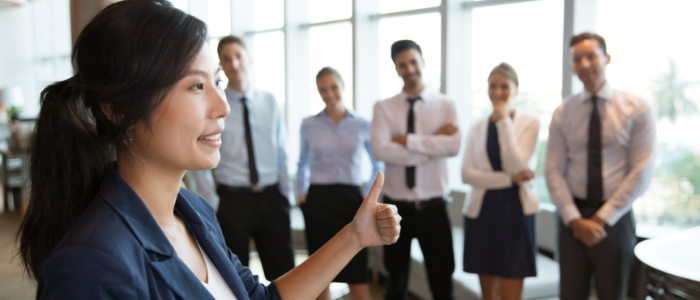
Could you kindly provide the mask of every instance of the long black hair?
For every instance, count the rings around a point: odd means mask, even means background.
[[[37,277],[43,263],[68,230],[84,211],[95,196],[108,171],[109,163],[116,158],[116,142],[121,143],[127,129],[140,121],[148,126],[152,112],[162,101],[173,85],[183,77],[208,37],[206,25],[201,21],[175,8],[165,0],[125,0],[108,6],[94,17],[80,34],[73,48],[72,61],[77,74],[69,79],[50,85],[43,90],[40,98],[41,108],[32,138],[29,163],[30,197],[28,210],[18,233],[19,253],[29,274]],[[102,109],[106,107],[112,112],[109,119]]]

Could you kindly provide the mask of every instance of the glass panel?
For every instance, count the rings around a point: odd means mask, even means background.
[[[351,109],[353,108],[353,75],[352,26],[348,21],[343,23],[313,27],[309,29],[309,80],[310,86],[309,91],[311,98],[309,103],[310,107],[310,114],[315,114],[324,109],[325,105],[317,91],[315,77],[318,71],[324,67],[329,66],[337,70],[341,75],[345,83],[345,90],[343,97],[346,106]]]
[[[263,30],[281,28],[284,26],[284,0],[253,0],[253,30]]]
[[[544,166],[549,124],[554,109],[561,103],[563,26],[563,1],[537,1],[479,8],[473,9],[472,58],[472,92],[471,103],[473,120],[486,118],[493,111],[488,95],[488,77],[492,69],[503,61],[514,67],[519,76],[519,92],[512,104],[516,110],[526,111],[540,116],[540,126],[538,160],[534,182],[540,201],[551,203],[544,178]],[[495,20],[505,20],[500,22]]]
[[[380,13],[387,13],[419,9],[439,6],[442,2],[439,0],[379,0],[379,9]]]
[[[325,0],[308,0],[309,16],[309,23],[315,23],[336,20],[349,19],[352,15],[352,0],[337,0],[333,1]]]
[[[285,60],[284,33],[280,31],[261,33],[253,36],[253,47],[252,51],[253,67],[253,82],[256,88],[270,92],[274,95],[282,111],[284,112],[285,96]]]
[[[231,32],[231,0],[209,0],[209,4],[208,8],[209,12],[208,19],[209,17],[208,23],[209,35],[212,37],[221,37],[229,35]]]
[[[637,220],[642,223],[684,228],[700,225],[700,144],[697,132],[700,125],[700,73],[697,69],[700,64],[700,58],[697,54],[698,44],[694,37],[700,24],[697,14],[700,9],[700,1],[690,0],[667,0],[662,2],[647,0],[607,0],[597,2],[597,29],[606,40],[607,48],[612,58],[607,70],[607,78],[614,87],[639,96],[653,103],[657,112],[657,153],[655,174],[649,187],[643,196],[634,202],[634,209]],[[620,15],[625,15],[624,22],[620,22]]]
[[[188,0],[170,0],[170,1],[173,5],[175,7],[185,12],[188,12]]]
[[[398,17],[390,17],[380,19],[379,24],[379,50],[380,97],[383,99],[396,95],[400,92],[403,86],[403,82],[396,72],[395,67],[391,58],[391,46],[396,40],[409,39],[415,41],[421,48],[425,62],[425,67],[423,71],[422,77],[426,87],[434,91],[440,91],[441,53],[441,17],[439,13],[424,14]]]

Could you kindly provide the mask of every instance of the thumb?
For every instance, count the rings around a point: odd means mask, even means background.
[[[377,204],[378,199],[379,195],[384,183],[384,177],[383,172],[379,171],[377,174],[376,178],[370,191],[367,196],[364,200],[362,206],[368,205],[372,205],[373,206]]]

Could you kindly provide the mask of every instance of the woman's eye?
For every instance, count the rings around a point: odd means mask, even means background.
[[[191,88],[191,89],[202,90],[204,88],[204,84],[202,83],[198,83],[200,84],[193,85]]]
[[[223,82],[225,81],[221,80],[217,80],[216,82],[216,86],[220,88],[223,88]]]

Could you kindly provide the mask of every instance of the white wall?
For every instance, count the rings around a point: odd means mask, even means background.
[[[38,101],[41,90],[50,83],[72,77],[72,68],[70,64],[71,41],[69,4],[69,0],[35,0],[24,4],[20,7],[0,10],[0,89],[8,88],[14,86],[20,86],[22,91],[22,98],[13,103],[7,103],[7,106],[22,106],[22,117],[35,117],[39,109]]]

